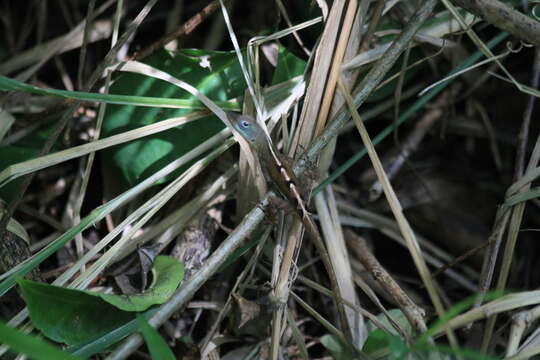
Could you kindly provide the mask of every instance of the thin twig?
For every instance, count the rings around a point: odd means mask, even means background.
[[[404,314],[411,325],[420,333],[424,333],[427,329],[424,319],[425,311],[415,304],[412,300],[379,262],[371,252],[367,246],[365,239],[349,230],[345,232],[347,238],[354,242],[355,246],[351,247],[362,264],[371,274],[376,281],[390,294]]]
[[[174,31],[168,34],[145,48],[134,56],[134,60],[139,60],[145,58],[164,46],[171,41],[179,37],[190,34],[192,32],[205,20],[220,7],[219,0],[214,0],[206,6],[199,12],[193,16]],[[227,3],[231,0],[226,0],[225,3]]]

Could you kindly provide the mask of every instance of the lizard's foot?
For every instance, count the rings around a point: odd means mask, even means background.
[[[298,209],[294,209],[296,208],[288,201],[282,198],[278,197],[270,197],[269,200],[269,204],[270,204],[269,208],[273,208],[274,211],[282,211],[287,215],[292,214],[290,213],[295,214],[300,210],[302,209],[300,205],[298,205]]]
[[[283,206],[289,204],[283,204],[287,202],[286,201],[276,196],[269,196],[268,199],[268,206],[264,208],[263,209],[264,212],[269,223],[277,223],[279,211],[283,210]]]
[[[304,148],[300,146],[302,150],[302,154],[298,157],[305,163],[305,169],[302,175],[299,179],[300,185],[302,189],[305,189],[302,195],[304,199],[307,199],[310,191],[309,189],[312,189],[313,185],[317,182],[320,176],[316,164],[307,157],[307,152],[302,149]]]
[[[267,213],[268,217],[274,220],[274,222],[276,221],[278,213],[281,211],[285,211],[287,212],[293,210],[289,202],[284,199],[281,198],[276,196],[271,196],[268,198],[269,204],[265,212]]]

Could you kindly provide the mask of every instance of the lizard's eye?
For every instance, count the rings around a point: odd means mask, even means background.
[[[248,121],[244,120],[241,122],[242,127],[247,128],[248,128],[250,124],[249,123]]]

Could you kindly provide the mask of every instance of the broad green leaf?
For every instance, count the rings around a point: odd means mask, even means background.
[[[26,302],[32,323],[38,329],[47,337],[55,341],[70,344],[76,344],[87,341],[108,332],[133,319],[134,314],[120,310],[96,296],[92,296],[80,291],[53,286],[19,278],[18,282],[23,296]]]
[[[118,295],[86,292],[90,294],[96,294],[107,302],[124,311],[143,311],[156,304],[161,304],[167,301],[169,297],[173,294],[183,278],[184,274],[183,264],[171,256],[157,256],[154,262],[152,272],[154,279],[153,284],[144,293],[131,295]]]
[[[153,270],[154,280],[153,285],[142,294],[130,295],[116,295],[70,289],[50,285],[22,279],[18,280],[24,298],[27,304],[32,323],[46,336],[56,341],[71,344],[78,344],[90,341],[111,331],[130,321],[134,318],[133,311],[142,311],[155,304],[164,303],[174,292],[183,277],[183,265],[173,258],[168,256],[158,256],[155,261]]]
[[[147,346],[150,352],[151,358],[155,360],[172,360],[177,359],[165,341],[158,332],[157,330],[150,326],[144,317],[138,316],[138,324]]]
[[[284,47],[280,47],[279,52],[278,61],[273,75],[272,82],[274,85],[291,79],[299,75],[303,74],[306,66],[306,62],[292,54],[289,50]]]
[[[396,359],[404,359],[406,354],[410,351],[409,350],[403,339],[397,336],[388,336],[388,345],[390,352],[389,359],[393,360]]]
[[[137,183],[173,160],[183,155],[222,129],[224,125],[217,117],[210,116],[182,126],[111,148],[105,151],[105,158],[110,166],[131,186]],[[192,85],[214,101],[231,99],[243,95],[245,83],[234,52],[224,52],[193,50],[186,50],[173,54],[163,50],[146,59],[145,63],[165,72]],[[105,137],[189,113],[192,109],[174,109],[139,107],[128,105],[112,105],[107,107],[107,112],[103,127],[103,136]],[[196,100],[191,94],[167,82],[139,74],[128,73],[119,77],[110,89],[111,93],[179,99]],[[183,171],[188,165],[176,172]]]
[[[332,354],[332,358],[336,360],[349,360],[358,359],[354,355],[354,351],[346,344],[342,343],[338,338],[332,335],[325,335],[321,337],[321,344]]]
[[[108,333],[85,342],[73,345],[67,347],[66,350],[75,355],[87,358],[103,351],[124,338],[139,330],[138,320],[136,318],[112,330]],[[154,307],[138,315],[143,316],[147,319],[154,315],[157,311],[159,307]]]
[[[35,336],[29,335],[8,326],[1,322],[0,323],[0,343],[9,346],[14,351],[24,354],[33,359],[42,360],[81,360],[82,358],[66,353],[54,346],[43,341]]]

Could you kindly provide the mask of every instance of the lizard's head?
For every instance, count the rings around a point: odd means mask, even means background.
[[[257,143],[262,137],[264,140],[264,132],[260,126],[253,117],[247,115],[232,113],[228,113],[230,119],[234,127],[250,144],[257,145]]]

